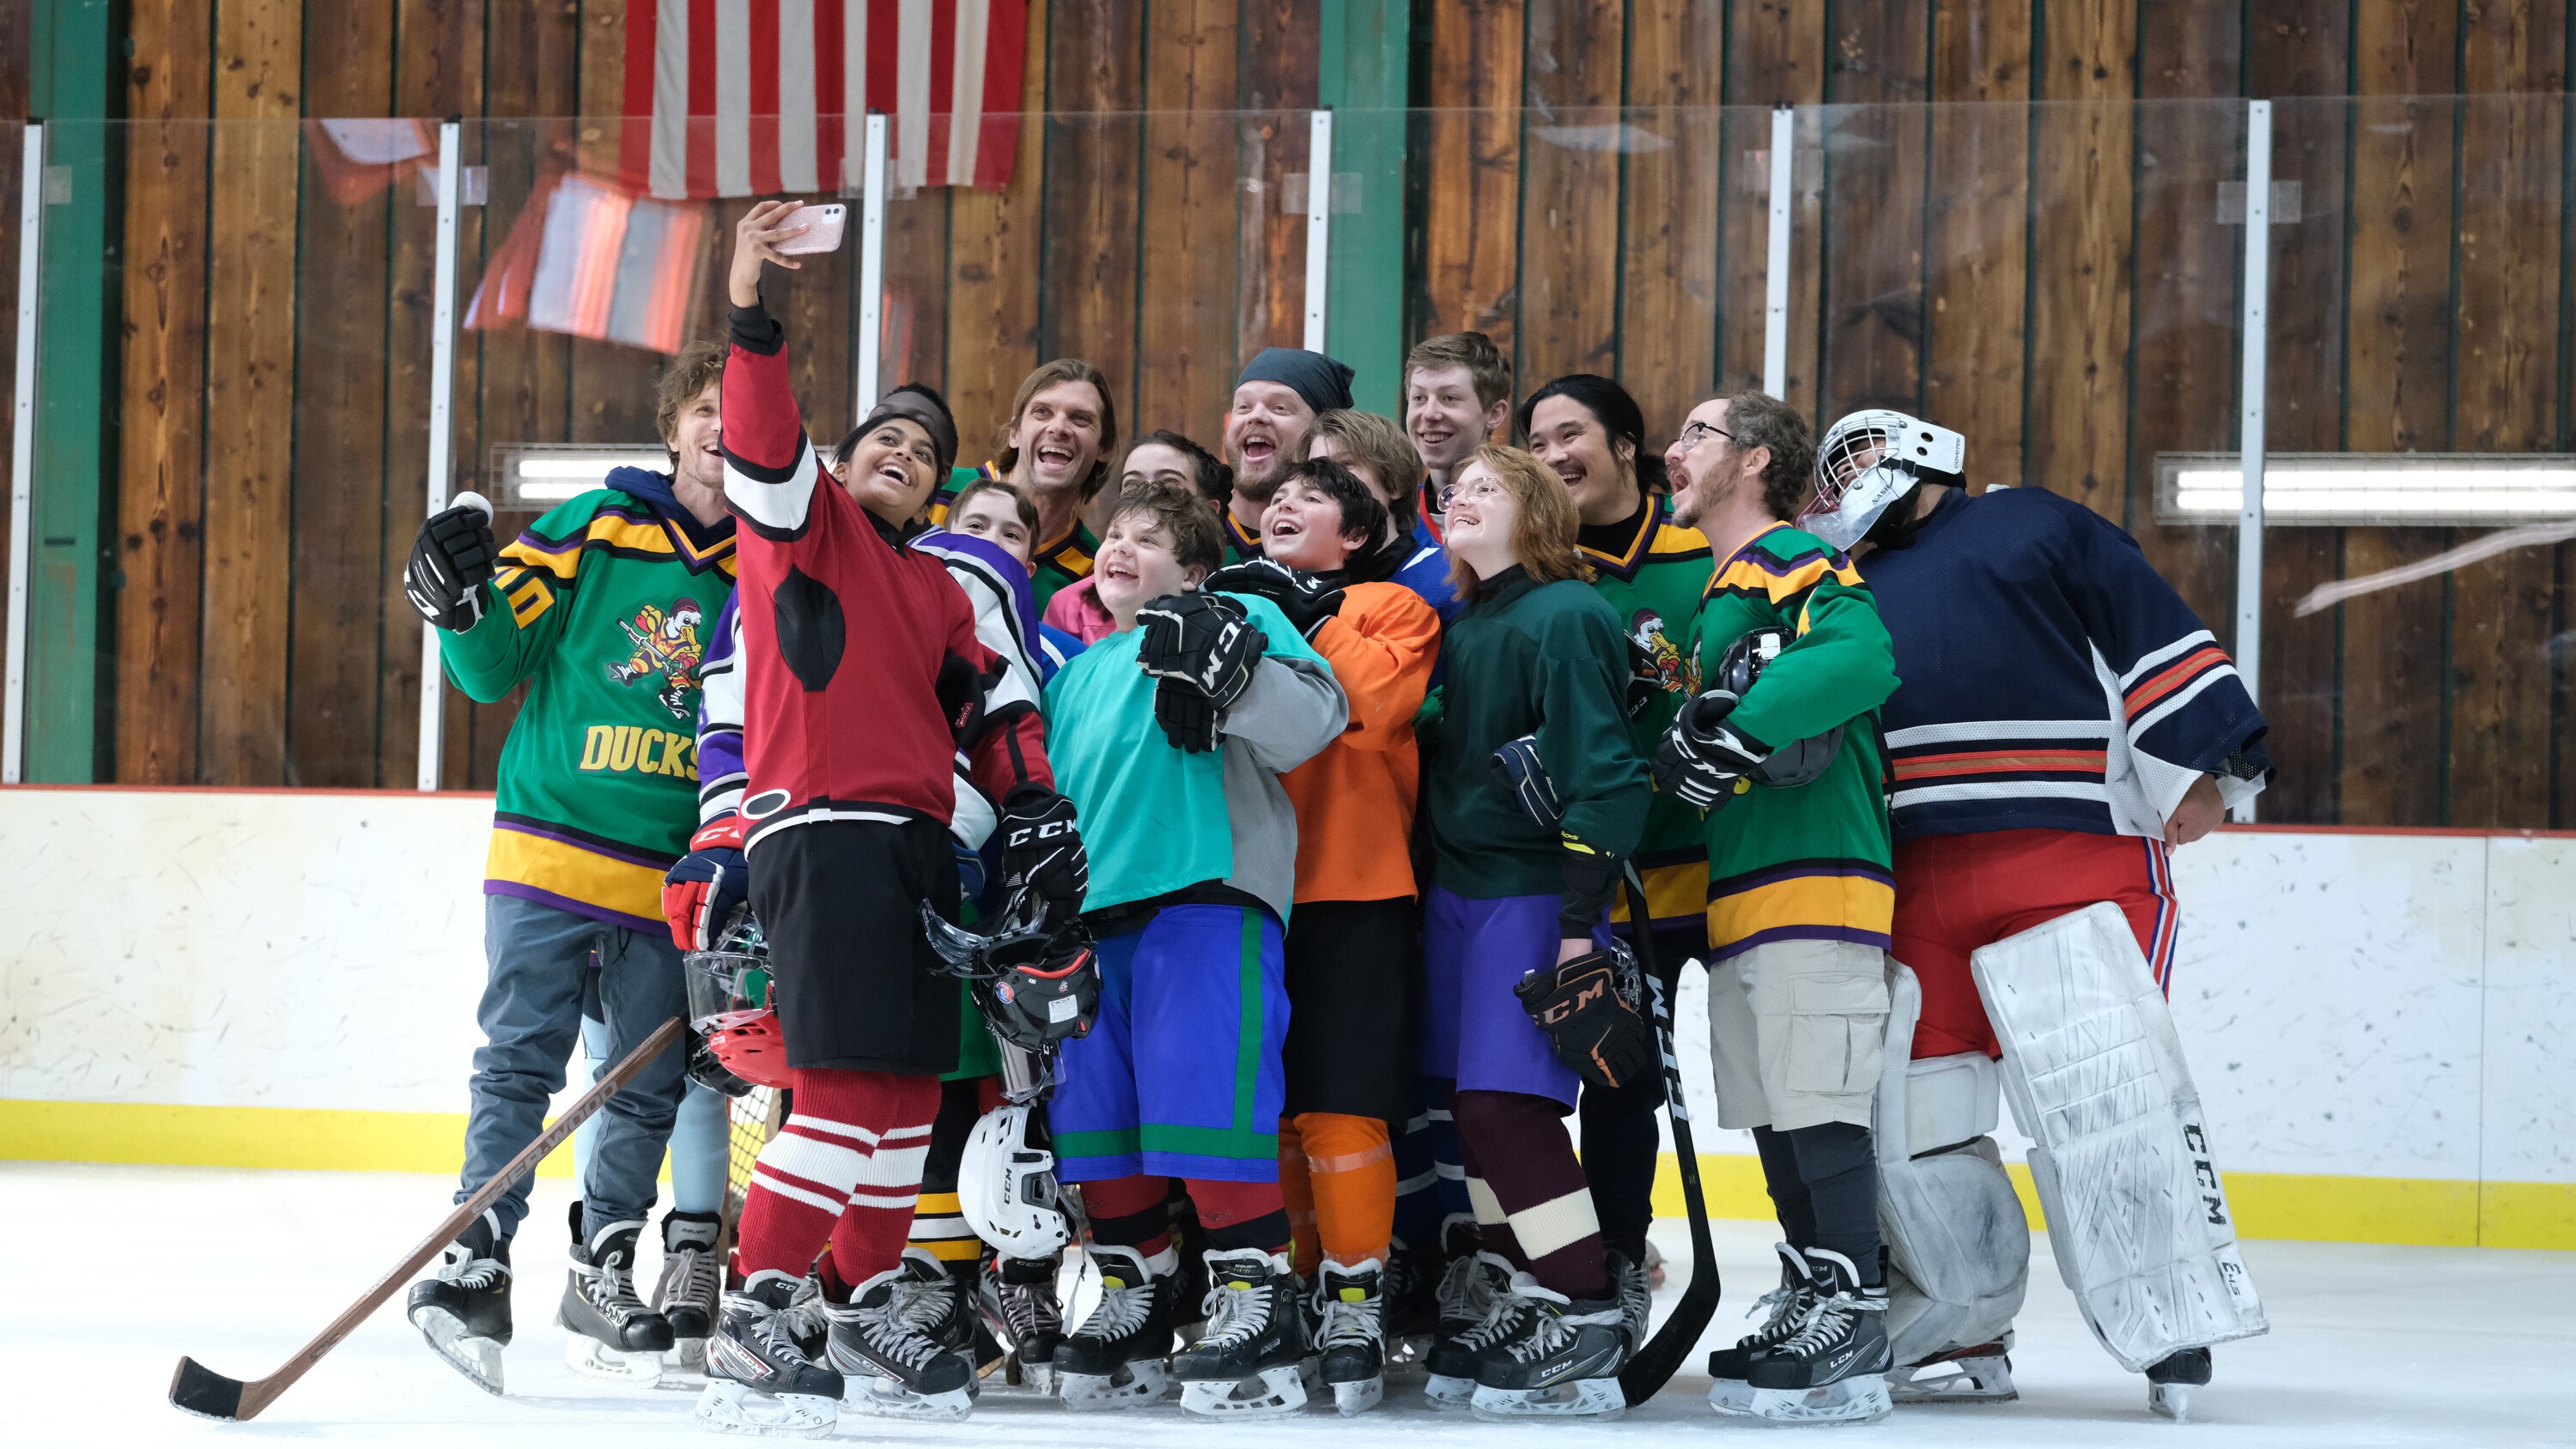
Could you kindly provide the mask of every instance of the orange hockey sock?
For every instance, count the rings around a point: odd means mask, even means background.
[[[1303,1154],[1303,1175],[1307,1178],[1318,1256],[1350,1266],[1373,1258],[1383,1262],[1387,1254],[1395,1204],[1397,1177],[1387,1123],[1379,1119],[1331,1113],[1305,1113],[1282,1125],[1283,1192],[1289,1175],[1284,1165],[1292,1130]],[[1308,1263],[1301,1229],[1299,1265]],[[1291,1199],[1292,1220],[1298,1207]]]

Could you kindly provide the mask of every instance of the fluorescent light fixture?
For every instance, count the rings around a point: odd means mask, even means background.
[[[514,443],[493,445],[488,477],[496,500],[502,507],[538,511],[603,486],[610,471],[624,465],[667,473],[671,466],[669,452],[658,444],[628,445],[586,445]]]
[[[2576,456],[2528,454],[2432,454],[2285,453],[2265,456],[2263,506],[2266,526],[2503,525],[2576,518]],[[2241,459],[2234,453],[2163,453],[2156,456],[2158,521],[2174,524],[2234,524],[2242,505]]]

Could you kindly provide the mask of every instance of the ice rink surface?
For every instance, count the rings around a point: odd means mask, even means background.
[[[253,1424],[194,1420],[166,1404],[168,1374],[182,1352],[237,1378],[269,1374],[440,1218],[450,1187],[423,1176],[0,1163],[0,1218],[20,1247],[0,1347],[17,1383],[0,1441],[12,1446],[321,1442],[443,1449],[616,1449],[794,1441],[726,1440],[691,1423],[694,1392],[637,1392],[573,1377],[551,1311],[560,1291],[567,1180],[542,1180],[517,1248],[516,1339],[506,1362],[510,1397],[488,1397],[430,1354],[391,1303]],[[1614,1424],[1495,1425],[1427,1409],[1415,1388],[1391,1385],[1385,1407],[1349,1421],[1321,1408],[1290,1418],[1208,1424],[1171,1406],[1081,1417],[1007,1387],[989,1388],[971,1420],[937,1427],[844,1416],[836,1441],[940,1445],[1121,1446],[1489,1446],[1564,1442],[1665,1446],[1769,1434],[1834,1445],[2576,1445],[2576,1254],[2256,1241],[2243,1249],[2273,1323],[2270,1336],[2217,1349],[2217,1375],[2185,1427],[2149,1417],[2142,1378],[2120,1373],[2083,1328],[2040,1245],[2014,1359],[2019,1403],[1903,1409],[1878,1427],[1770,1431],[1717,1420],[1706,1407],[1701,1353],[1657,1400]],[[1703,1350],[1740,1335],[1750,1303],[1777,1278],[1764,1224],[1716,1224],[1725,1295]],[[1670,1304],[1688,1267],[1685,1226],[1668,1220],[1656,1232],[1675,1273],[1658,1306]]]

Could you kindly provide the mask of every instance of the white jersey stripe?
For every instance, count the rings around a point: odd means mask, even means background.
[[[2008,720],[1958,722],[1909,727],[1888,732],[1885,740],[1891,749],[1933,744],[2059,738],[2110,738],[2111,726],[2107,719],[2087,720]]]
[[[2215,643],[2214,636],[2206,628],[2185,635],[2177,640],[2142,657],[2119,679],[2120,689],[2124,692],[2153,670],[2201,645]]]
[[[1895,809],[1947,801],[1968,800],[2004,800],[2024,798],[2052,798],[2086,800],[2108,803],[2109,795],[2105,786],[2098,783],[2047,781],[1986,781],[1897,788],[1890,800]]]

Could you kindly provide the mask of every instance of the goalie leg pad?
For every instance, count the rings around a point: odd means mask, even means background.
[[[1877,1097],[1874,1138],[1879,1161],[1881,1231],[1889,1249],[1889,1308],[1885,1322],[1895,1363],[1904,1367],[2003,1338],[2024,1300],[2031,1243],[2021,1203],[2001,1165],[2000,1151],[1988,1135],[1996,1123],[2000,1073],[1982,1053],[1908,1060],[1921,1005],[1920,984],[1911,970],[1889,958],[1891,1009]]]
[[[2121,910],[2106,901],[2069,914],[1974,952],[1973,974],[2003,1047],[2003,1084],[2018,1122],[2035,1143],[2029,1160],[2061,1273],[2105,1350],[2128,1371],[2141,1372],[2179,1350],[2263,1334],[2268,1322],[2235,1243],[2234,1222],[2209,1145],[2205,1117],[2162,994]]]

